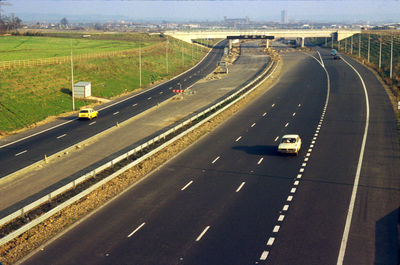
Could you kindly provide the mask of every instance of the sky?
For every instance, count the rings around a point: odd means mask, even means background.
[[[58,22],[64,17],[73,22],[100,22],[110,20],[146,21],[206,21],[222,21],[225,15],[229,18],[243,18],[247,16],[253,21],[280,21],[281,10],[287,10],[289,21],[306,21],[335,23],[346,22],[352,23],[361,21],[375,23],[400,22],[400,0],[394,0],[300,0],[292,0],[234,1],[230,0],[222,1],[146,1],[100,0],[6,0],[12,5],[2,6],[3,13],[8,14],[13,13],[24,21],[43,21]]]

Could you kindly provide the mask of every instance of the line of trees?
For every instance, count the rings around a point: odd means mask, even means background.
[[[15,17],[13,13],[11,16],[1,16],[0,19],[0,33],[8,32],[22,27],[22,21],[19,17]]]

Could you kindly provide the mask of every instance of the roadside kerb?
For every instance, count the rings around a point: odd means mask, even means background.
[[[0,226],[10,222],[14,219],[23,216],[24,214],[57,196],[73,188],[77,185],[94,176],[98,173],[116,164],[122,160],[140,151],[173,133],[210,112],[215,111],[215,112],[176,136],[117,171],[78,194],[20,228],[0,239],[0,246],[8,242],[50,217],[55,213],[63,209],[91,192],[132,167],[138,164],[196,128],[214,117],[250,93],[255,89],[273,74],[279,65],[279,60],[271,73],[265,77],[265,76],[275,63],[272,61],[268,68],[250,83],[226,98],[194,116],[143,144],[114,159],[90,172],[28,205],[13,213],[5,217],[0,220]],[[219,109],[217,109],[253,85],[263,77],[265,78],[256,85],[226,105]]]
[[[188,72],[192,70],[205,60],[212,50],[211,48],[206,55],[195,65],[189,69],[170,79],[169,80],[141,92],[117,101],[99,109],[97,110],[100,111],[121,103],[132,98],[147,92],[176,79]],[[75,146],[80,145],[84,145],[89,142],[94,138],[98,137],[109,132],[116,127],[113,126],[97,134],[92,136],[89,138],[77,143],[58,152],[46,157],[49,161],[68,151],[75,148]],[[0,178],[0,183],[2,179],[3,180],[9,179],[28,171],[38,166],[43,163],[43,160],[40,160],[28,166],[18,170],[10,174]],[[119,124],[120,125],[124,124],[129,121],[133,118],[137,118],[139,115],[144,114],[159,106],[156,105],[131,118],[124,121]],[[13,143],[21,141],[33,136],[39,134],[37,133],[30,136],[22,138],[13,142]],[[77,117],[67,122],[55,126],[50,129],[61,126],[72,121],[77,120]],[[162,102],[163,103],[169,101],[172,97]],[[224,40],[222,40],[214,45],[214,48],[218,44]],[[10,143],[2,146],[0,148],[10,145]],[[0,219],[0,226],[2,226],[2,223]],[[39,133],[49,130],[49,129],[40,132]]]

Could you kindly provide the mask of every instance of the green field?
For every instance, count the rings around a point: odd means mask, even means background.
[[[50,116],[58,115],[72,110],[71,89],[71,74],[70,64],[47,65],[38,67],[15,68],[0,71],[0,134],[5,134],[14,130],[26,127],[38,122]],[[88,81],[92,83],[92,95],[105,98],[111,98],[139,88],[139,52],[137,48],[137,52],[121,56],[98,58],[78,61],[74,63],[74,81]],[[200,60],[208,50],[197,47],[192,48],[190,44],[183,44],[176,40],[169,38],[168,51],[168,75],[166,71],[166,43],[165,39],[158,37],[158,41],[149,41],[147,47],[142,49],[142,86],[147,87],[158,81],[168,79],[189,68]],[[125,41],[110,42],[109,46],[105,45],[106,41],[102,40],[96,45],[95,41],[88,41],[84,40],[80,43],[97,47],[97,51],[103,51],[109,49],[120,49],[124,47],[131,49],[139,44],[133,41],[129,46]],[[62,48],[68,46],[69,39],[42,37],[29,37],[29,42],[45,50],[49,39],[54,43],[59,43]],[[11,44],[7,44],[9,47],[19,42],[26,40],[26,36],[11,38],[2,38],[1,40],[9,39]],[[76,99],[76,109],[94,102]],[[32,57],[47,53],[38,48],[38,52]],[[184,51],[184,63],[182,59],[182,46]],[[21,53],[15,52],[15,56]],[[81,50],[90,49],[86,47]],[[122,43],[119,47],[117,43]]]
[[[74,55],[102,52],[124,50],[138,48],[139,44],[144,47],[154,44],[154,41],[145,41],[137,42],[122,40],[95,40],[87,38],[72,39],[66,38],[23,36],[0,36],[0,61],[22,60],[31,59],[38,59],[70,55],[71,39],[72,41],[72,47]]]

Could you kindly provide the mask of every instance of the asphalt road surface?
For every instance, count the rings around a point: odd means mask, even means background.
[[[12,213],[24,206],[40,198],[111,160],[147,141],[151,138],[174,125],[179,123],[179,121],[197,113],[237,90],[252,80],[265,66],[269,60],[268,56],[261,51],[257,41],[242,44],[240,57],[230,66],[228,75],[216,76],[212,75],[191,86],[191,93],[185,95],[181,98],[167,101],[148,111],[126,121],[118,127],[114,126],[111,130],[90,139],[89,143],[81,144],[79,148],[71,148],[54,157],[47,164],[43,161],[39,164],[13,176],[0,179],[0,218]],[[82,121],[82,126],[87,126],[96,121]],[[132,105],[132,109],[137,107]]]
[[[145,92],[121,101],[117,104],[111,105],[106,108],[102,108],[99,112],[99,119],[95,119],[91,121],[81,120],[75,119],[63,125],[16,142],[0,145],[0,178],[4,177],[16,171],[32,164],[44,158],[45,155],[49,156],[105,130],[134,116],[174,96],[173,89],[185,89],[206,76],[214,70],[217,63],[222,57],[227,41],[223,41],[215,47],[203,61],[195,68],[176,78]]]
[[[368,93],[369,109],[366,104],[364,89],[359,76],[342,60],[332,60],[327,51],[322,51],[322,59],[329,76],[330,83],[317,54],[313,58],[303,53],[283,53],[283,71],[280,82],[239,113],[155,172],[28,259],[22,264],[308,264],[337,264],[341,252],[345,258],[343,264],[397,264],[398,233],[397,228],[399,188],[399,155],[396,122],[393,110],[383,89],[374,76],[357,63],[348,59],[360,74]],[[275,149],[283,134],[296,133],[302,137],[303,147],[298,156],[279,155]],[[358,168],[360,172],[349,233],[344,233]],[[344,238],[347,243],[343,251],[341,244]],[[362,151],[364,137],[366,141],[364,153]]]

